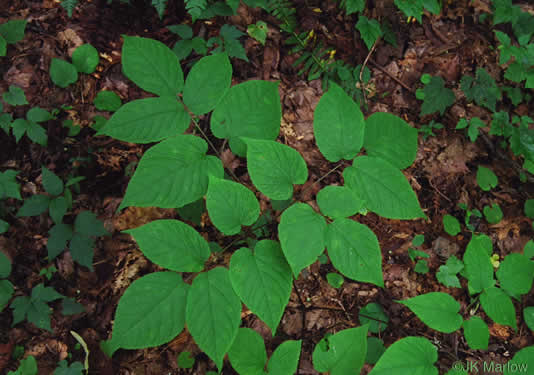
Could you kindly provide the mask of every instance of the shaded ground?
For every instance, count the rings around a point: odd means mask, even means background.
[[[534,343],[533,337],[520,316],[519,332],[492,323],[489,351],[471,351],[460,333],[445,335],[429,329],[405,307],[393,301],[433,291],[446,291],[462,304],[462,312],[470,302],[466,289],[445,288],[434,279],[436,270],[450,254],[461,255],[469,239],[468,232],[453,238],[443,232],[442,217],[447,213],[463,219],[458,202],[480,210],[488,203],[500,203],[505,219],[495,226],[482,221],[476,230],[491,236],[501,257],[524,246],[533,233],[530,220],[521,215],[524,200],[534,194],[532,184],[521,184],[516,170],[511,165],[511,154],[498,150],[498,140],[485,137],[471,144],[463,131],[453,130],[460,118],[477,116],[488,123],[491,114],[486,109],[467,103],[457,85],[460,78],[482,66],[501,84],[502,74],[491,29],[474,21],[488,6],[479,0],[473,7],[465,0],[446,6],[441,16],[424,17],[423,24],[408,23],[390,1],[370,1],[369,17],[389,20],[398,40],[398,48],[381,41],[367,63],[373,75],[367,90],[366,116],[379,110],[394,113],[417,127],[434,119],[446,127],[420,143],[416,163],[405,172],[429,220],[407,221],[384,220],[373,214],[356,218],[374,231],[382,246],[385,289],[347,280],[340,289],[331,288],[324,278],[333,266],[316,263],[300,276],[276,337],[271,338],[265,325],[248,311],[243,311],[243,324],[262,333],[269,351],[287,338],[304,340],[299,373],[316,374],[310,361],[313,348],[326,332],[359,325],[358,312],[367,302],[379,302],[391,319],[388,328],[381,335],[387,346],[403,336],[425,336],[438,346],[440,373],[445,373],[454,361],[467,359],[506,362],[519,349]],[[15,345],[24,345],[24,353],[38,358],[39,374],[51,374],[59,360],[72,353],[73,359],[83,360],[83,350],[74,350],[75,342],[69,331],[77,331],[90,347],[90,374],[202,374],[215,367],[184,332],[167,345],[151,349],[119,352],[110,360],[99,350],[98,343],[110,337],[114,312],[120,297],[131,281],[157,268],[142,256],[131,237],[118,232],[162,217],[178,217],[173,210],[130,208],[115,214],[129,180],[126,170],[132,168],[149,146],[124,143],[104,137],[96,137],[88,125],[97,112],[92,103],[96,93],[105,88],[118,92],[124,103],[146,95],[120,73],[121,34],[151,37],[171,46],[177,38],[164,27],[190,21],[180,2],[172,1],[164,18],[160,21],[152,7],[136,0],[131,6],[103,1],[82,2],[70,20],[59,5],[52,1],[12,1],[0,8],[0,22],[21,17],[28,20],[25,40],[9,47],[0,67],[2,93],[12,84],[24,89],[30,105],[50,110],[66,105],[72,107],[47,124],[48,148],[33,144],[25,137],[18,143],[0,131],[0,169],[17,169],[23,197],[42,191],[40,176],[42,164],[63,178],[69,175],[86,177],[75,197],[73,215],[85,208],[96,213],[114,235],[97,242],[93,272],[74,264],[69,254],[63,254],[53,262],[58,270],[47,285],[85,305],[86,312],[65,318],[56,308],[52,317],[53,334],[39,329],[26,322],[11,327],[11,309],[0,312],[0,353],[10,357]],[[266,47],[249,38],[243,38],[250,63],[233,59],[234,83],[250,79],[279,80],[284,115],[280,140],[298,150],[307,161],[310,174],[309,182],[296,189],[296,198],[315,207],[315,194],[325,185],[342,183],[341,169],[330,174],[319,183],[311,185],[336,166],[326,161],[315,146],[312,127],[313,111],[322,93],[320,82],[302,80],[291,65],[296,59],[283,44],[284,36],[274,27],[276,20],[259,11],[241,8],[239,15],[209,23],[196,22],[194,32],[214,36],[226,21],[242,29],[259,20],[268,20],[271,26]],[[16,287],[16,295],[27,295],[32,287],[45,280],[38,272],[46,266],[46,246],[49,217],[11,218],[11,230],[0,238],[0,248],[11,257],[15,266],[10,279]],[[354,30],[355,17],[346,17],[333,2],[294,0],[302,30],[315,29],[317,34],[337,50],[336,56],[355,65],[364,61],[369,52]],[[65,90],[51,83],[48,72],[52,57],[68,59],[75,46],[90,42],[102,55],[97,73],[85,75]],[[444,116],[419,116],[421,103],[414,95],[422,73],[442,76],[448,87],[454,88],[457,102]],[[415,234],[426,235],[422,249],[429,254],[430,273],[422,275],[416,273],[407,251]],[[474,175],[478,165],[491,166],[500,179],[498,188],[489,193],[478,189]],[[242,159],[236,159],[228,150],[224,152],[224,162],[243,182],[250,182]],[[197,357],[194,370],[177,370],[176,354],[188,349]],[[208,240],[228,244],[204,217],[198,229]],[[60,123],[69,117],[83,128],[78,136],[70,137]],[[501,109],[522,115],[532,112],[531,105],[512,106],[505,98]],[[15,370],[16,361],[0,359],[0,371]],[[210,258],[211,263],[227,264],[230,254]],[[23,116],[29,107],[6,108],[17,117]],[[534,305],[532,292],[522,299],[529,305]],[[227,364],[223,373],[234,373]],[[212,140],[221,148],[221,140]]]

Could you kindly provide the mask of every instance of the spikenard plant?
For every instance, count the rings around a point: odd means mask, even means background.
[[[401,171],[413,163],[417,149],[417,130],[392,114],[376,113],[365,120],[360,108],[334,83],[320,100],[315,111],[314,130],[318,147],[327,160],[336,163],[344,159],[354,163],[343,171],[345,186],[326,186],[317,195],[318,213],[308,204],[296,201],[281,214],[277,237],[271,234],[257,242],[254,249],[241,248],[234,251],[228,268],[222,265],[206,270],[204,265],[210,256],[209,244],[194,228],[178,220],[158,220],[125,232],[132,235],[147,258],[169,271],[151,273],[135,281],[124,293],[117,308],[112,338],[102,346],[111,356],[118,348],[135,349],[156,346],[169,342],[187,326],[198,346],[222,369],[223,359],[228,352],[232,366],[242,374],[249,374],[265,366],[265,350],[258,335],[245,329],[239,329],[243,302],[275,333],[291,294],[292,281],[327,249],[332,264],[345,277],[383,287],[381,250],[375,234],[366,226],[348,218],[365,209],[391,219],[412,219],[425,217],[414,192]],[[253,80],[231,86],[232,68],[226,53],[203,57],[193,66],[185,80],[179,61],[173,51],[156,40],[125,36],[122,54],[123,72],[138,86],[158,96],[136,100],[123,105],[98,133],[129,142],[144,143],[159,142],[142,156],[119,209],[129,206],[179,208],[206,197],[206,207],[212,223],[225,235],[239,234],[243,226],[254,226],[260,216],[260,207],[254,191],[258,191],[274,201],[292,199],[294,184],[304,184],[308,178],[306,162],[296,150],[275,141],[279,134],[281,108],[277,82]],[[314,364],[319,371],[359,371],[366,356],[367,325],[335,333],[314,350]],[[196,119],[211,112],[211,133],[216,137],[228,140],[232,152],[245,158],[253,187],[225,178],[221,159],[207,154],[208,143],[200,137],[185,133],[191,122],[205,136]],[[301,341],[289,341],[279,346],[268,363],[269,373],[295,374],[300,351]],[[416,343],[435,355],[437,349],[424,338],[417,338]],[[190,286],[183,281],[182,272],[198,273]],[[245,353],[257,360],[249,367]],[[341,351],[350,349],[352,355],[340,357]],[[363,146],[368,155],[358,156]]]

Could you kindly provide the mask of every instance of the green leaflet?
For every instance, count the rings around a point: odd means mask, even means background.
[[[303,158],[297,151],[290,147],[274,141],[254,139],[250,138],[240,138],[247,144],[247,166],[250,177],[256,188],[272,200],[285,200],[291,198],[293,193],[293,184],[301,184],[305,183],[308,177],[308,172],[306,164]]]
[[[358,21],[355,27],[360,33],[361,38],[363,39],[368,50],[371,50],[376,40],[383,35],[383,32],[378,21],[374,19],[369,19],[363,15],[358,16]]]
[[[184,106],[176,98],[170,97],[159,97],[157,98],[148,98],[131,101],[119,108],[100,130],[96,135],[106,135],[126,142],[139,143],[147,143],[154,142],[183,133],[188,127],[191,120],[190,116],[185,110]]]
[[[65,88],[71,84],[76,82],[78,78],[78,73],[74,65],[66,61],[56,58],[52,58],[49,70],[50,76],[53,83],[62,88]]]
[[[199,274],[193,281],[187,300],[186,315],[186,321],[188,329],[199,348],[207,354],[215,363],[221,371],[224,357],[234,341],[241,321],[241,302],[232,287],[227,270],[221,267],[217,267],[209,271]]]
[[[332,218],[339,218],[348,217],[356,214],[364,207],[364,203],[353,190],[343,186],[338,186],[328,185],[319,191],[316,198],[318,205],[322,213]]]
[[[382,306],[377,303],[369,303],[360,310],[359,315],[359,320],[362,325],[368,325],[369,332],[376,333],[380,333],[386,329],[389,321],[389,318],[384,311]]]
[[[485,191],[488,191],[497,186],[498,182],[497,177],[491,169],[481,166],[478,167],[476,178],[477,182],[481,189]]]
[[[369,374],[370,375],[438,375],[438,371],[434,364],[438,358],[437,349],[428,339],[421,337],[407,337],[397,341],[387,348]]]
[[[14,292],[14,288],[12,283],[8,280],[0,280],[0,311],[1,311],[6,307]]]
[[[406,168],[414,162],[417,153],[418,131],[400,118],[390,113],[377,112],[366,118],[366,124],[364,142],[363,146],[366,149],[367,155],[381,158],[388,161],[397,168],[402,169]]]
[[[508,362],[504,368],[503,375],[511,375],[515,374],[520,373],[530,374],[534,366],[534,344],[533,346],[529,346],[522,349],[515,354],[511,361]]]
[[[523,316],[526,324],[531,331],[534,331],[534,306],[528,306],[530,307],[525,307],[523,310]],[[0,304],[0,311],[1,309],[1,302]]]
[[[122,49],[122,65],[124,74],[138,86],[144,90],[160,96],[169,96],[175,98],[178,93],[182,91],[184,84],[184,76],[178,59],[171,49],[159,41],[147,38],[137,37],[123,36],[124,42]]]
[[[534,262],[524,255],[519,253],[512,253],[507,255],[501,263],[496,273],[496,275],[500,283],[500,287],[513,295],[520,295],[528,293],[531,290],[534,278]]]
[[[76,68],[78,72],[83,73],[90,74],[94,72],[99,62],[99,58],[98,51],[90,44],[83,44],[75,49],[72,55],[73,64]]]
[[[239,137],[246,137],[274,141],[279,133],[281,117],[281,106],[277,82],[251,80],[234,86],[229,90],[227,95],[222,99],[213,112],[210,124],[214,137],[229,139],[232,151],[241,157],[246,155],[246,146]]]
[[[381,216],[393,219],[412,219],[426,217],[420,207],[416,196],[410,185],[402,173],[390,163],[380,158],[368,156],[360,156],[355,159],[352,166],[344,170],[343,175],[346,186],[354,190],[366,203],[367,208]]]
[[[512,328],[517,329],[515,310],[513,303],[509,296],[499,288],[493,286],[485,289],[480,295],[480,302],[482,307],[488,316],[495,322],[499,324],[511,326]]]
[[[484,288],[492,287],[495,283],[493,276],[493,267],[490,260],[491,248],[489,254],[483,240],[477,237],[473,237],[469,243],[464,253],[463,261],[465,266],[466,277],[468,281],[469,294],[473,294],[481,292]]]
[[[144,276],[133,282],[124,293],[119,302],[115,316],[115,321],[110,345],[111,349],[111,356],[118,348],[131,349],[137,349],[157,346],[169,342],[183,330],[185,321],[185,306],[190,286],[184,283],[180,275],[173,272],[156,272]]]
[[[419,317],[419,319],[431,328],[440,332],[449,333],[453,332],[460,328],[462,324],[462,316],[458,314],[461,305],[448,294],[440,292],[432,292],[397,302],[406,306]]]
[[[63,185],[63,181],[56,175],[45,167],[43,165],[42,170],[42,182],[44,189],[45,187],[46,192],[52,195],[60,195],[63,191],[64,186]]]
[[[164,268],[179,272],[199,272],[203,270],[204,264],[209,257],[211,253],[207,242],[198,232],[188,225],[177,220],[156,220],[137,228],[123,231],[132,235],[135,239],[144,255],[153,262]]]
[[[324,337],[315,347],[312,357],[314,368],[320,372],[327,372],[331,375],[338,375],[359,374],[366,358],[367,350],[367,331],[368,325],[343,330],[333,335]]]
[[[249,328],[240,328],[236,338],[228,354],[232,367],[241,375],[262,375],[266,374],[263,370],[267,361],[267,356],[263,340],[257,332]],[[284,342],[276,348],[267,364],[268,374],[273,375],[292,375],[296,372],[301,349],[301,341],[288,340]]]
[[[313,123],[315,139],[319,149],[326,159],[332,162],[336,162],[342,159],[350,160],[356,156],[362,147],[365,128],[365,124],[363,115],[358,105],[338,86],[331,81],[329,90],[322,96],[317,105],[315,110]]]
[[[197,115],[201,115],[213,110],[225,95],[230,88],[232,77],[232,67],[228,55],[222,53],[204,57],[195,64],[190,71],[185,82],[183,97],[184,103],[190,111]]]
[[[248,308],[267,324],[274,335],[290,297],[292,286],[292,277],[291,270],[284,257],[279,244],[270,240],[263,240],[257,243],[253,252],[246,248],[241,248],[232,255],[230,266],[230,279],[234,290]]]
[[[329,224],[326,231],[326,245],[328,250],[328,254],[335,268],[345,276],[354,280],[359,281],[369,282],[381,287],[384,286],[381,263],[382,263],[382,257],[378,241],[375,235],[368,227],[364,225],[349,219],[336,219],[333,223]],[[304,232],[306,235],[310,232]]]
[[[301,270],[316,261],[318,256],[324,251],[325,246],[326,222],[324,218],[313,210],[309,205],[302,203],[297,203],[283,211],[278,229],[282,249],[296,279]]]
[[[464,335],[468,344],[471,349],[476,350],[480,349],[483,350],[487,350],[488,347],[489,337],[490,336],[488,327],[484,321],[484,320],[477,316],[473,316],[468,320],[463,321],[463,327]]]
[[[146,151],[141,159],[134,175],[129,184],[120,209],[130,206],[146,207],[155,206],[165,208],[179,208],[200,199],[207,191],[208,183],[208,175],[223,177],[223,169],[221,161],[215,157],[206,155],[207,145],[205,141],[195,136],[189,135],[179,135],[163,141]]]
[[[260,207],[257,199],[253,192],[248,189],[244,186],[235,182],[210,176],[206,200],[206,206],[211,220],[216,227],[226,235],[233,235],[239,233],[242,225],[252,225],[257,221],[260,211]]]

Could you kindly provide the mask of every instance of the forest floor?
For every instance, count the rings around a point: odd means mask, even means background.
[[[534,196],[533,184],[520,182],[517,166],[521,162],[509,152],[499,148],[499,138],[488,136],[489,127],[479,129],[482,134],[473,144],[456,125],[461,118],[478,117],[489,124],[491,111],[468,102],[458,85],[462,75],[474,75],[477,67],[484,67],[500,86],[503,81],[496,40],[490,27],[475,20],[491,7],[483,1],[460,0],[445,6],[440,16],[425,14],[422,24],[409,22],[389,0],[368,1],[367,17],[389,20],[397,40],[397,46],[380,41],[371,55],[354,28],[355,18],[345,15],[334,1],[295,0],[300,31],[313,30],[337,51],[335,56],[353,65],[366,63],[372,78],[365,88],[364,116],[380,111],[393,113],[417,128],[433,120],[445,126],[426,139],[420,134],[416,162],[404,172],[429,220],[402,221],[383,219],[372,213],[357,218],[375,232],[382,250],[385,288],[347,280],[338,290],[328,285],[325,275],[335,269],[330,265],[317,262],[304,271],[295,283],[299,296],[294,290],[275,338],[262,322],[252,314],[243,314],[243,325],[261,332],[269,352],[285,338],[304,339],[299,374],[317,374],[310,359],[314,346],[328,330],[358,326],[358,312],[366,303],[380,302],[391,322],[380,335],[386,346],[405,336],[425,336],[439,347],[439,373],[444,373],[458,360],[506,362],[521,348],[534,344],[534,337],[518,314],[519,331],[493,323],[489,324],[491,337],[489,351],[470,350],[460,333],[442,334],[428,328],[410,310],[394,301],[434,291],[448,292],[466,309],[471,302],[466,288],[447,288],[436,281],[435,272],[452,253],[460,257],[471,236],[466,228],[458,236],[450,236],[443,230],[442,217],[448,213],[462,220],[466,213],[458,207],[459,202],[481,211],[488,203],[499,203],[505,217],[495,226],[479,219],[475,231],[491,236],[496,253],[502,256],[522,248],[533,235],[532,222],[522,214],[525,200]],[[117,213],[133,169],[149,145],[136,145],[98,136],[90,126],[94,115],[110,116],[92,105],[96,94],[103,89],[116,91],[124,103],[147,95],[121,73],[121,35],[150,37],[171,46],[178,38],[166,26],[192,21],[179,1],[170,0],[164,17],[160,21],[153,7],[139,0],[130,5],[102,0],[81,1],[72,17],[54,0],[0,0],[0,23],[13,19],[28,19],[24,40],[9,46],[7,56],[0,59],[0,94],[13,84],[23,89],[30,104],[50,111],[65,106],[56,119],[47,123],[48,147],[41,147],[24,137],[18,142],[0,130],[0,170],[17,169],[23,198],[41,190],[41,166],[45,166],[60,176],[86,176],[74,198],[73,215],[84,209],[95,213],[112,235],[96,241],[93,272],[74,263],[68,251],[49,263],[46,258],[47,231],[52,224],[48,216],[10,218],[11,229],[0,237],[0,248],[14,263],[11,279],[18,295],[28,295],[32,287],[42,282],[85,306],[85,312],[64,317],[53,302],[52,333],[39,329],[25,321],[12,327],[12,309],[6,308],[0,314],[0,374],[18,368],[13,356],[14,348],[23,347],[24,356],[36,356],[40,375],[52,374],[59,360],[68,357],[83,361],[83,349],[74,350],[76,342],[69,331],[80,333],[90,348],[90,374],[202,374],[215,366],[197,347],[186,330],[167,345],[143,350],[119,350],[110,360],[99,348],[99,343],[111,336],[113,319],[119,298],[132,281],[158,267],[145,260],[132,237],[120,232],[160,218],[178,217],[175,210],[130,207]],[[330,174],[319,184],[312,184],[333,169],[316,148],[313,133],[313,111],[323,92],[320,81],[306,81],[292,64],[298,56],[290,55],[274,18],[259,10],[241,5],[236,16],[215,18],[209,22],[198,21],[192,26],[196,35],[214,36],[223,24],[231,24],[244,31],[248,25],[264,19],[270,25],[266,46],[245,35],[242,39],[250,62],[233,59],[233,84],[252,79],[278,80],[283,114],[280,141],[298,150],[307,162],[310,174],[307,184],[295,188],[302,201],[313,204],[321,185],[343,183],[340,170]],[[95,46],[101,57],[97,72],[81,77],[77,83],[63,90],[52,83],[48,70],[52,57],[68,60],[74,48],[85,43]],[[457,97],[454,105],[443,115],[420,116],[422,101],[417,99],[414,92],[423,85],[418,81],[423,73],[441,76]],[[428,254],[429,273],[418,274],[408,252],[414,235],[424,234],[424,243],[418,248]],[[475,177],[478,166],[490,167],[498,177],[498,187],[487,193],[479,189]],[[240,177],[246,174],[245,162],[226,149],[223,163]],[[532,115],[532,101],[515,106],[505,98],[498,107],[511,114]],[[177,369],[176,356],[184,350],[192,352],[197,362],[192,370]],[[197,229],[212,241],[224,241],[205,215]],[[70,118],[82,131],[72,138],[61,122]],[[48,281],[39,271],[53,265],[57,270]],[[12,108],[13,117],[23,117],[28,106]],[[523,297],[524,305],[534,305],[533,292]],[[222,373],[234,373],[228,364]],[[223,141],[213,140],[219,148]],[[364,374],[372,368],[365,364]]]

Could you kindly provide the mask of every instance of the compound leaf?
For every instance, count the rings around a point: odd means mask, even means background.
[[[193,281],[187,301],[186,314],[187,327],[199,348],[203,351],[214,361],[218,368],[222,369],[223,358],[231,347],[237,334],[241,320],[241,302],[233,290],[227,270],[221,267],[217,267],[209,271],[199,274]]]
[[[324,218],[313,210],[309,205],[302,203],[296,203],[283,212],[278,229],[282,249],[296,279],[301,270],[306,267],[315,262],[320,254],[324,251],[325,245],[325,238],[327,226]]]
[[[135,173],[130,182],[120,209],[128,206],[149,207],[153,206],[165,208],[178,208],[198,200],[206,193],[208,185],[208,175],[223,178],[223,168],[220,159],[206,155],[208,145],[204,140],[192,135],[179,135],[163,141],[146,151],[139,163]]]
[[[246,146],[238,137],[247,137],[256,139],[275,140],[279,133],[281,117],[281,108],[278,83],[258,80],[252,80],[231,87],[227,94],[216,107],[211,118],[211,130],[217,138],[225,138],[230,140],[230,146],[233,152],[241,156],[246,156]],[[248,109],[243,112],[243,108]]]
[[[332,162],[336,162],[342,159],[350,160],[354,158],[358,153],[363,145],[365,124],[363,115],[358,105],[347,95],[343,89],[331,82],[329,90],[322,96],[317,105],[315,110],[313,123],[315,139],[319,149],[326,159]]]
[[[131,234],[138,244],[140,249],[147,258],[162,267],[179,272],[199,272],[203,270],[204,264],[211,254],[207,241],[195,230],[190,226],[178,220],[156,220],[136,228],[127,230],[124,232]]]
[[[235,182],[210,176],[206,200],[206,206],[211,220],[216,227],[226,235],[233,235],[239,233],[242,225],[251,225],[255,223],[259,216],[260,208],[258,201],[254,193],[244,186]]]
[[[280,143],[273,141],[248,138],[241,138],[247,144],[247,166],[250,177],[254,185],[264,194],[271,199],[278,200],[285,200],[291,198],[293,193],[293,184],[301,184],[305,183],[308,177],[308,172],[306,164],[303,158],[295,149]]]
[[[232,75],[232,67],[229,59],[226,54],[222,53],[201,58],[191,69],[185,82],[183,97],[184,103],[190,111],[197,115],[201,115],[213,110],[225,95],[230,88]]]
[[[366,118],[365,136],[363,145],[366,149],[367,155],[381,158],[386,160],[399,169],[404,169],[411,165],[414,161],[417,153],[418,131],[400,118],[392,114],[383,112],[377,112]]]
[[[368,375],[438,375],[438,371],[434,364],[438,359],[437,349],[428,339],[421,337],[407,337],[399,340],[394,343],[385,351],[371,371]]]
[[[344,170],[343,175],[346,186],[354,190],[366,203],[366,208],[386,218],[397,219],[412,219],[425,217],[414,192],[402,172],[384,159],[370,156],[360,156],[355,159],[352,166]]]
[[[292,286],[292,277],[291,270],[284,257],[279,244],[271,240],[263,240],[257,243],[253,252],[246,248],[241,248],[232,255],[230,266],[230,280],[235,291],[248,308],[268,325],[274,334],[276,330],[290,297]]]
[[[190,287],[183,282],[181,275],[173,272],[156,272],[144,276],[133,282],[124,293],[119,301],[115,317],[111,342],[112,353],[119,348],[130,349],[137,349],[157,346],[167,343],[175,337],[183,330],[185,322],[185,305]]]
[[[448,294],[440,292],[432,292],[397,302],[406,306],[419,317],[420,320],[431,328],[440,332],[447,333],[453,332],[460,328],[462,324],[462,316],[458,314],[461,305]]]
[[[328,225],[326,232],[326,245],[328,250],[328,254],[335,268],[345,276],[354,280],[368,282],[383,287],[382,266],[381,268],[382,258],[378,241],[374,233],[366,226],[352,220],[340,218]]]
[[[188,127],[191,120],[190,116],[185,110],[184,106],[176,98],[170,97],[160,97],[156,98],[148,98],[135,100],[127,103],[118,109],[99,131],[96,135],[106,135],[126,142],[139,143],[147,143],[154,142],[183,133]]]

